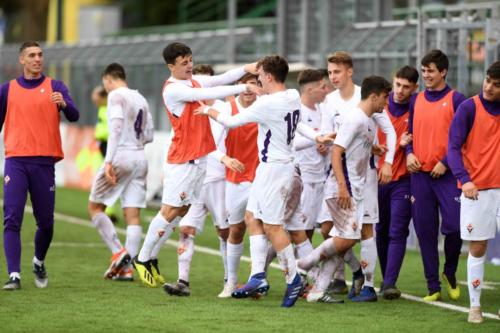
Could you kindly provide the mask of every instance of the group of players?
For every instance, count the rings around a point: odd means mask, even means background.
[[[355,302],[377,301],[374,280],[377,257],[380,262],[383,279],[380,294],[388,300],[402,295],[395,285],[404,257],[410,221],[413,217],[421,250],[428,290],[425,301],[441,300],[438,245],[439,210],[442,216],[441,231],[445,236],[445,261],[442,277],[451,300],[457,300],[461,294],[455,275],[463,239],[471,241],[468,263],[468,280],[471,305],[469,322],[482,322],[479,300],[487,239],[494,237],[499,202],[499,180],[494,165],[500,161],[499,142],[500,63],[493,64],[487,73],[482,93],[468,100],[446,84],[448,57],[439,50],[431,50],[421,61],[426,91],[417,92],[419,75],[415,68],[404,66],[396,72],[392,85],[382,77],[371,76],[364,79],[361,88],[353,83],[353,60],[347,52],[336,52],[327,58],[328,80],[320,70],[305,70],[298,75],[299,92],[284,85],[289,70],[286,60],[278,55],[268,57],[217,76],[209,66],[193,67],[192,52],[185,44],[173,43],[164,48],[163,55],[171,74],[163,89],[163,99],[173,129],[164,175],[162,207],[152,221],[140,251],[139,207],[145,207],[144,190],[146,168],[144,152],[136,153],[152,138],[146,134],[152,123],[144,99],[127,87],[123,68],[116,64],[109,65],[103,76],[104,87],[111,92],[108,99],[110,131],[119,142],[117,150],[111,134],[104,167],[97,176],[91,192],[89,208],[94,223],[113,253],[111,264],[104,277],[112,279],[132,279],[132,263],[143,282],[152,287],[160,283],[169,295],[190,296],[189,275],[196,234],[202,231],[207,213],[211,214],[219,239],[224,268],[224,288],[218,296],[242,298],[265,294],[270,287],[266,279],[267,266],[277,256],[288,286],[281,306],[291,307],[304,292],[304,278],[312,284],[305,293],[308,302],[341,303],[331,293],[347,291],[343,267],[346,262],[354,274],[348,297]],[[158,251],[177,225],[180,229],[178,252],[178,280],[167,284],[158,267]],[[127,243],[122,247],[111,222],[104,213],[105,206],[113,203],[121,195],[127,223]],[[252,263],[250,278],[242,287],[237,285],[238,269],[243,250],[243,237],[248,228]],[[325,240],[315,250],[311,243],[314,230],[318,225]],[[351,249],[359,239],[361,244],[361,259],[357,259]]]
[[[402,295],[396,284],[404,258],[410,220],[413,219],[420,246],[428,290],[425,301],[441,300],[438,243],[439,229],[445,236],[445,261],[442,276],[450,300],[457,300],[461,294],[455,275],[463,239],[471,242],[467,266],[470,303],[469,322],[482,323],[480,300],[487,240],[495,236],[500,210],[500,175],[494,166],[500,164],[500,61],[491,65],[486,74],[481,93],[469,99],[447,86],[448,58],[441,50],[432,50],[421,59],[425,91],[418,92],[419,71],[406,65],[397,71],[391,84],[380,76],[367,76],[359,87],[353,83],[353,60],[347,52],[335,52],[327,58],[328,80],[320,70],[304,70],[298,76],[299,91],[285,87],[288,70],[288,62],[279,55],[266,56],[256,62],[216,76],[208,65],[194,69],[191,48],[181,43],[171,43],[162,52],[171,75],[162,90],[164,104],[172,126],[172,137],[164,170],[162,207],[151,222],[141,247],[140,209],[145,207],[147,164],[143,146],[153,140],[153,125],[147,102],[137,91],[128,88],[124,68],[116,63],[108,65],[101,78],[108,94],[109,138],[104,165],[96,174],[89,200],[89,212],[93,223],[112,253],[111,263],[104,276],[109,280],[133,280],[133,266],[140,279],[151,288],[161,284],[169,295],[190,296],[189,276],[196,234],[202,232],[206,214],[210,213],[219,238],[225,282],[219,298],[246,298],[266,294],[269,288],[266,275],[268,265],[277,256],[287,284],[282,306],[291,308],[302,294],[310,302],[340,303],[331,293],[347,292],[344,265],[348,265],[354,274],[348,297],[355,302],[377,301],[374,280],[377,257],[380,263],[383,279],[379,293],[386,299],[395,299]],[[161,247],[176,227],[180,228],[177,282],[167,283],[159,271],[158,257]],[[122,245],[111,220],[103,210],[120,198],[127,225],[126,243]],[[246,285],[236,285],[246,229],[250,239],[251,273]],[[317,226],[325,240],[315,249],[310,242]],[[358,240],[361,246],[360,261],[351,250]]]

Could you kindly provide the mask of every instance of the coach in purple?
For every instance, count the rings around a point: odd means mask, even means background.
[[[432,50],[421,59],[422,73],[426,89],[410,100],[410,108],[409,131],[413,136],[413,142],[407,146],[407,168],[411,172],[412,216],[419,243],[427,283],[428,293],[422,300],[427,301],[436,301],[441,299],[441,289],[439,275],[438,235],[440,230],[445,236],[444,248],[445,260],[442,278],[447,284],[447,291],[450,299],[457,300],[461,294],[455,277],[462,243],[460,236],[460,193],[455,179],[448,167],[447,160],[448,133],[454,113],[465,98],[462,94],[451,89],[446,83],[446,77],[449,65],[448,57],[441,50]],[[438,209],[441,214],[442,222],[440,228]]]
[[[19,61],[23,69],[23,75],[0,86],[0,128],[4,128],[5,159],[4,178],[4,247],[9,277],[3,288],[5,290],[15,290],[20,288],[20,269],[21,247],[20,233],[27,196],[29,192],[37,225],[35,237],[35,253],[33,259],[33,271],[35,275],[35,285],[39,288],[46,288],[48,281],[44,261],[53,236],[55,193],[55,163],[63,158],[59,128],[61,110],[69,121],[78,121],[79,113],[74,104],[64,83],[43,75],[43,54],[40,45],[35,42],[25,42],[20,48]]]

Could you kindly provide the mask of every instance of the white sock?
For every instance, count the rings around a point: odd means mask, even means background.
[[[274,259],[275,259],[277,255],[275,250],[274,249],[271,244],[269,244],[267,253],[266,258],[265,271],[267,276],[267,273],[269,266]]]
[[[467,263],[467,279],[468,287],[470,302],[470,306],[480,306],[480,300],[482,285],[483,285],[484,269],[485,256],[480,257],[478,258],[473,256],[469,252]]]
[[[116,230],[112,222],[109,218],[105,213],[101,212],[93,216],[92,222],[95,226],[101,237],[113,254],[118,252],[122,249],[122,245],[117,235]]]
[[[238,272],[241,258],[243,251],[244,246],[243,242],[239,244],[233,244],[227,241],[227,255],[228,277],[228,283],[236,285],[238,278]]]
[[[250,243],[251,265],[251,276],[260,273],[264,272],[265,270],[266,259],[268,251],[268,241],[265,235],[255,235],[249,236]]]
[[[334,238],[328,238],[315,249],[311,252],[304,258],[301,258],[298,262],[299,267],[307,271],[317,264],[318,264],[320,260],[326,259],[330,257],[336,253],[336,250],[334,244]]]
[[[227,257],[227,240],[225,240],[219,237],[219,247],[222,258],[224,269],[224,280],[227,281],[228,276]]]
[[[350,268],[353,273],[358,271],[361,267],[361,265],[354,253],[353,248],[349,248],[345,253],[342,259],[344,259],[339,261],[341,264],[341,271],[343,279],[341,280],[345,280],[344,263],[348,264]],[[337,278],[337,273],[335,273],[335,278]]]
[[[152,258],[156,258],[156,256],[153,256],[153,250],[157,247],[160,240],[166,234],[170,235],[173,229],[168,221],[158,212],[157,214],[150,223],[146,236],[143,243],[142,247],[139,252],[138,259],[139,261],[144,262],[148,261]],[[161,248],[161,243],[158,247]]]
[[[138,254],[138,252],[142,237],[142,226],[140,225],[128,225],[127,228],[125,247],[130,256],[133,258]]]
[[[317,291],[325,292],[327,288],[331,281],[333,273],[338,265],[338,261],[342,261],[336,254],[323,262],[319,271],[314,288]]]
[[[297,252],[297,255],[298,259],[304,258],[305,257],[314,250],[314,249],[309,239],[306,239],[305,241],[299,244],[295,245],[295,248]]]
[[[363,271],[365,278],[364,286],[370,287],[374,287],[374,281],[375,269],[377,258],[377,251],[375,239],[374,237],[361,241],[361,254],[360,252],[361,259],[361,263]]]
[[[339,258],[338,262],[337,260],[336,262],[336,266],[334,270],[334,276],[333,274],[334,279],[345,281],[345,262],[343,258]]]
[[[181,233],[180,235],[178,251],[178,279],[184,281],[189,282],[189,277],[190,267],[192,259],[194,252],[194,241],[195,235],[187,235]]]
[[[297,273],[297,269],[295,259],[293,247],[290,243],[289,245],[280,251],[277,251],[277,256],[282,270],[284,270],[286,283],[288,284],[292,283]]]
[[[9,274],[9,278],[14,278],[21,279],[20,274],[19,272],[12,272]]]
[[[38,266],[40,266],[44,264],[44,261],[40,260],[35,256],[34,255],[33,260],[32,262]]]

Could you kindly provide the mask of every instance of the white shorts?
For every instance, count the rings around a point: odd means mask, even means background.
[[[206,172],[206,158],[202,158],[193,163],[175,164],[166,163],[164,170],[163,192],[162,197],[162,203],[174,207],[182,207],[196,202],[196,198],[199,197],[205,176]]]
[[[203,184],[199,197],[190,207],[186,215],[182,219],[179,224],[180,227],[186,226],[195,227],[198,233],[202,233],[207,213],[211,213],[213,225],[220,229],[225,229],[229,227],[226,217],[225,200],[225,180],[219,180]]]
[[[364,189],[364,196],[363,200],[364,208],[363,224],[375,224],[379,222],[378,192],[378,176],[377,169],[373,169],[369,168],[367,171],[366,181]]]
[[[250,192],[251,184],[253,183],[248,182],[244,182],[237,184],[227,181],[226,180],[225,191],[225,202],[227,214],[228,223],[231,225],[238,224],[244,221],[245,214]]]
[[[147,159],[143,150],[118,150],[114,158],[113,167],[117,177],[117,185],[112,185],[107,182],[104,173],[104,165],[98,170],[94,179],[89,197],[89,201],[106,205],[111,206],[120,198],[122,208],[133,207],[142,208],[146,208],[146,181],[148,169]]]
[[[286,203],[284,221],[286,230],[293,231],[307,230],[306,220],[302,210],[300,206],[301,198],[303,190],[303,184],[299,168],[296,164],[294,167],[294,172],[290,194]]]
[[[322,206],[324,190],[324,183],[304,183],[301,198],[300,208],[305,218],[306,230],[310,230],[314,228],[319,216]]]
[[[466,198],[462,193],[461,198],[461,237],[463,240],[478,241],[495,238],[500,220],[500,189],[491,189],[487,190],[480,190],[479,193],[478,200],[473,200]]]
[[[285,208],[290,194],[294,172],[294,164],[290,162],[288,163],[260,163],[256,171],[256,175],[254,181],[251,186],[249,199],[248,201],[247,210],[253,213],[254,217],[261,220],[267,224],[280,225],[284,223]]]
[[[316,222],[320,225],[326,222],[332,221],[333,219],[328,209],[325,198],[323,197],[321,200],[321,204],[319,213],[318,214],[317,220]]]
[[[352,198],[352,205],[350,209],[342,209],[338,204],[337,198],[333,197],[326,200],[330,213],[333,218],[333,227],[329,233],[330,236],[346,239],[361,239],[361,231],[363,215],[363,202]]]

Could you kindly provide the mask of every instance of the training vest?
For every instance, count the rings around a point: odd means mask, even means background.
[[[229,130],[225,141],[227,155],[238,160],[245,165],[245,169],[242,173],[238,173],[226,168],[226,180],[236,184],[247,181],[252,182],[254,181],[256,169],[259,163],[257,142],[258,130],[258,125],[255,123],[251,123],[240,127],[234,128]],[[231,115],[237,115],[239,112],[234,98],[230,100],[231,110]]]
[[[54,157],[58,161],[63,159],[64,155],[62,149],[60,131],[60,115],[57,104],[51,102],[52,86],[52,78],[46,77],[40,85],[35,88],[29,89],[23,87],[15,80],[10,81],[7,103],[7,109],[5,123],[5,132],[4,136],[5,144],[5,153],[6,157],[35,156]]]
[[[396,145],[396,149],[392,166],[392,181],[396,181],[408,174],[406,162],[406,156],[405,152],[403,148],[399,147],[399,143],[404,133],[408,131],[408,126],[409,112],[405,112],[404,114],[399,117],[392,115],[389,111],[385,113],[387,113],[395,130],[397,136]],[[381,145],[386,145],[386,135],[379,128],[378,133],[378,140]],[[385,162],[385,153],[378,161],[378,168],[381,168]]]
[[[421,170],[425,172],[430,172],[438,162],[442,160],[446,155],[448,144],[448,135],[450,126],[454,115],[453,99],[454,90],[450,90],[443,98],[435,102],[427,101],[423,92],[418,93],[414,107],[413,124],[413,143],[414,153],[422,165]]]
[[[179,118],[169,111],[165,103],[166,110],[174,131],[174,136],[170,145],[167,157],[167,162],[171,164],[181,164],[189,162],[205,156],[216,149],[215,143],[213,138],[209,120],[207,116],[198,116],[194,115],[194,110],[200,106],[200,102],[186,102],[184,110]],[[202,87],[197,81],[191,80],[194,89]],[[167,80],[164,85],[163,90],[168,84],[172,83]]]
[[[500,174],[499,170],[500,162],[500,151],[498,144],[500,141],[500,115],[494,116],[486,111],[478,95],[473,97],[475,105],[475,119],[466,141],[462,148],[463,161],[472,181],[479,190],[496,188],[500,188]]]
[[[108,140],[109,133],[108,126],[107,111],[107,107],[105,106],[100,106],[98,109],[98,120],[95,129],[95,138],[96,140],[104,142]]]

